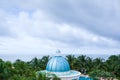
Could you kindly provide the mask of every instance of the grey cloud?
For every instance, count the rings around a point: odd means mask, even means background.
[[[99,35],[103,36],[117,40],[120,40],[119,35],[120,37],[120,33],[119,30],[120,32],[119,24],[120,26],[119,20],[120,22],[120,11],[119,7],[120,1],[116,0],[118,1],[109,0],[103,1],[105,0],[99,0],[95,1],[97,0],[90,1],[86,0],[82,1],[84,0],[77,1],[79,0],[70,1],[72,0],[67,1],[69,0],[63,1],[65,0],[55,1],[56,0],[49,1],[45,0],[47,1],[43,1],[43,2],[45,6],[41,8],[43,8],[43,10],[44,10],[48,13],[58,18],[55,19],[64,23],[67,22],[65,23],[72,24],[76,24],[76,25],[81,27],[81,25],[88,30],[89,30]]]
[[[17,19],[13,22],[19,26],[16,27],[19,27],[16,31],[21,35],[23,33],[24,36],[24,32],[33,37],[39,37],[40,39],[43,38],[43,37],[49,39],[47,40],[57,41],[66,44],[79,47],[80,46],[92,46],[111,47],[115,47],[117,46],[116,44],[118,43],[112,44],[110,44],[110,41],[114,43],[115,42],[114,39],[119,41],[120,31],[119,24],[120,14],[119,16],[120,11],[118,7],[120,7],[118,4],[120,3],[118,0],[117,1],[107,0],[106,1],[102,0],[95,0],[91,1],[87,0],[56,0],[34,0],[36,1],[30,0],[11,0],[9,4],[8,5],[9,0],[4,0],[0,1],[0,8],[5,10],[9,12],[16,13],[17,11]],[[68,33],[62,34],[61,33],[55,24],[59,24],[57,23],[64,24],[75,25],[77,29],[76,30],[83,28],[90,32],[91,33],[87,33],[87,35],[83,35],[85,36],[92,37],[88,34],[93,34],[98,37],[100,37],[102,36],[109,40],[109,39],[113,39],[109,41],[98,38],[98,42],[93,42],[90,37],[90,39],[81,37],[82,32],[79,31],[79,33],[74,35],[73,32],[69,31]],[[53,19],[50,19],[47,21],[51,23],[49,24],[47,25],[46,19],[42,21],[41,18],[39,21],[39,12],[36,18],[38,18],[38,20],[35,19],[35,21],[30,19],[33,19],[33,15],[36,10],[41,10],[50,15]],[[29,11],[33,11],[30,18],[23,14],[22,13],[21,18],[19,14],[20,11],[24,11],[28,12]],[[8,31],[4,31],[7,28],[4,28],[4,29],[2,33],[1,34],[9,32],[9,29]],[[15,25],[11,25],[10,24],[11,28],[15,27],[17,26]],[[63,25],[59,26],[57,26],[62,28]],[[73,27],[75,26],[71,26],[69,27]],[[22,16],[23,19],[21,19]],[[20,17],[21,20],[19,20]],[[54,22],[53,20],[54,18]]]
[[[0,36],[9,36],[10,34],[9,30],[3,27],[0,27]]]
[[[15,37],[15,36],[14,32],[11,31],[11,27],[9,26],[8,21],[7,19],[9,15],[8,16],[7,12],[5,12],[2,10],[0,10],[0,37]]]
[[[0,36],[7,36],[11,33],[10,32],[7,25],[6,26],[6,21],[4,15],[5,17],[4,12],[0,11]]]

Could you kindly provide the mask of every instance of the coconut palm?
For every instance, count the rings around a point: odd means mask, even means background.
[[[3,80],[4,78],[4,72],[5,64],[3,60],[1,58],[0,60],[0,80]]]
[[[50,73],[46,73],[38,72],[36,78],[36,80],[62,80],[55,75],[56,74]]]
[[[25,62],[20,60],[15,60],[17,61],[13,64],[15,71],[15,73],[21,75],[19,76],[24,76],[22,75],[26,76],[30,74],[29,73],[31,70],[31,66]]]
[[[95,79],[101,80],[101,78],[107,79],[107,80],[115,78],[115,74],[114,76],[112,73],[101,70],[95,70],[91,72],[90,71],[89,76]]]
[[[120,55],[116,56],[118,55],[113,55],[111,56],[110,56],[106,62],[107,70],[107,71],[112,72],[112,73],[118,75],[116,76],[120,76]]]
[[[104,61],[103,63],[104,59],[98,58],[97,58],[93,60],[94,68],[97,69],[103,69],[104,65],[103,67]]]
[[[46,67],[48,60],[49,62],[50,57],[48,56],[43,56],[41,60],[40,58],[40,67],[43,71],[45,69],[45,65]]]
[[[72,69],[76,69],[77,66],[78,66],[77,61],[77,60],[74,55],[67,55],[66,58],[70,65],[71,70]],[[74,66],[75,64],[76,66]]]
[[[83,71],[82,73],[88,72],[91,76],[91,74],[95,76],[99,76],[99,77],[101,76],[108,79],[108,77],[110,78],[114,78],[116,76],[119,80],[120,78],[120,55],[112,55],[106,60],[105,60],[101,58],[97,58],[93,59],[84,55],[79,55],[81,56],[76,57],[73,55],[69,55],[67,56],[66,57],[66,58],[68,61],[70,65],[71,69],[82,71]],[[49,56],[44,56],[40,59],[35,58],[28,62],[25,62],[18,59],[19,60],[17,60],[13,63],[12,63],[9,61],[3,61],[1,58],[0,61],[0,80],[36,80],[36,71],[38,71],[42,69],[45,69],[47,63],[50,58]],[[48,73],[44,75],[40,75],[38,76],[44,76],[42,77],[47,79],[42,79],[44,80],[48,80],[52,78],[54,80],[59,80],[57,76],[53,74],[49,74],[50,75],[52,75],[52,77],[46,77],[47,74],[48,76]],[[41,80],[41,77],[39,77],[38,80]]]
[[[92,58],[88,57],[86,59],[86,65],[87,67],[86,68],[88,73],[93,70],[94,70],[94,64]]]
[[[40,59],[37,59],[36,57],[34,58],[29,62],[27,63],[30,64],[32,67],[32,69],[37,71],[40,70],[40,64],[41,64],[39,60]]]
[[[81,73],[86,74],[86,69],[88,68],[87,64],[87,60],[85,55],[82,55],[77,57],[78,61],[79,67],[81,70],[80,69]]]
[[[0,60],[0,79],[3,80],[7,80],[11,75],[12,77],[12,63],[9,61],[3,62],[5,61]]]

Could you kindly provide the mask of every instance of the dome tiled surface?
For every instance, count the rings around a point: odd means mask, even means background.
[[[51,58],[47,64],[46,69],[47,71],[54,72],[65,72],[70,70],[70,68],[69,64],[66,59],[61,56],[55,56]]]

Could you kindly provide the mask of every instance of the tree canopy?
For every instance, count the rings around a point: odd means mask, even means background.
[[[88,74],[90,77],[98,79],[101,77],[106,78],[116,78],[120,79],[120,55],[112,55],[106,60],[102,58],[96,58],[94,59],[85,55],[80,55],[76,57],[73,55],[67,55],[66,58],[68,61],[70,65],[71,69],[79,71],[83,74]],[[36,76],[36,72],[42,70],[44,70],[46,67],[48,60],[52,57],[48,56],[44,56],[40,59],[36,58],[34,58],[30,61],[26,62],[19,59],[18,59],[14,62],[6,61],[2,61],[4,60],[0,59],[0,80],[42,80],[42,78],[38,78]],[[46,73],[45,75],[43,74],[39,74],[39,77],[47,78],[46,77]],[[60,80],[60,79],[56,77],[58,76],[54,76],[53,80]]]

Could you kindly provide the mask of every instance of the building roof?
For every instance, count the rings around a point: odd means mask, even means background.
[[[65,72],[70,70],[70,68],[69,64],[65,58],[61,56],[55,56],[51,58],[48,62],[46,68],[47,71],[52,72]]]

